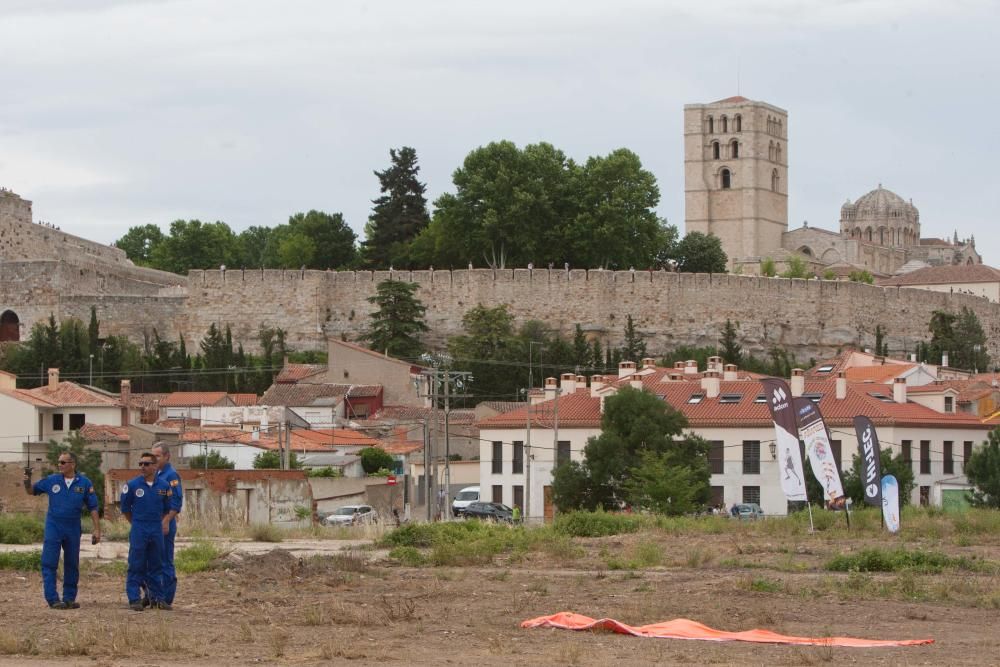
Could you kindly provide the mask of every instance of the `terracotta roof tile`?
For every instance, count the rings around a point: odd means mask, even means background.
[[[284,384],[291,383],[295,383],[308,378],[325,373],[328,366],[321,364],[297,364],[289,363],[284,365],[280,372],[274,377],[274,382]]]
[[[242,393],[232,394],[232,393],[228,395],[236,406],[253,406],[257,405],[258,397],[255,393]]]
[[[228,397],[227,392],[174,392],[160,400],[159,407],[190,407],[215,406],[224,404]]]
[[[882,286],[944,285],[948,284],[1000,282],[1000,270],[981,264],[974,264],[970,265],[931,266],[878,282]]]
[[[867,381],[887,383],[891,383],[891,380],[914,368],[916,364],[908,363],[906,364],[887,364],[872,366],[863,366],[848,368],[845,375],[849,381]]]
[[[129,431],[127,426],[114,426],[94,424],[85,424],[80,430],[80,435],[86,440],[92,442],[126,442],[130,441]]]
[[[272,384],[256,404],[263,405],[307,406],[320,402],[327,403],[321,399],[340,398],[349,393],[348,398],[356,398],[375,397],[381,394],[383,390],[382,385],[362,385],[323,383],[312,384],[306,383],[297,384]]]
[[[104,393],[94,391],[70,381],[60,381],[54,389],[50,389],[47,385],[32,389],[14,390],[15,397],[23,397],[28,396],[42,402],[36,405],[46,404],[56,407],[121,407],[120,402]]]
[[[363,447],[376,446],[380,444],[378,440],[351,429],[293,429],[292,434],[293,440],[297,439],[323,445],[326,449],[342,446],[358,446]]]

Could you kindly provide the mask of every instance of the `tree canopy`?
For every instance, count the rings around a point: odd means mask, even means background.
[[[381,196],[373,200],[373,209],[365,228],[366,239],[361,246],[362,263],[366,268],[385,269],[394,266],[398,268],[417,268],[408,260],[410,242],[429,225],[430,221],[425,194],[426,186],[416,178],[419,171],[415,149],[404,146],[398,150],[390,149],[391,166],[384,170],[374,172],[379,181]]]
[[[969,370],[986,370],[990,368],[990,356],[987,350],[985,334],[977,316],[970,308],[964,305],[958,315],[944,311],[934,311],[928,326],[931,336],[931,342],[918,344],[917,354],[920,360],[932,363],[942,363],[943,355],[948,354],[948,366]]]
[[[969,494],[969,501],[976,506],[1000,509],[1000,429],[995,429],[989,432],[988,440],[980,447],[974,449],[964,467],[964,471],[969,482],[975,488]]]
[[[379,283],[376,287],[376,294],[368,298],[369,302],[377,306],[377,310],[371,315],[371,323],[363,338],[373,350],[404,359],[413,359],[423,351],[419,336],[428,330],[423,318],[426,309],[415,294],[418,287],[415,283],[387,280]]]
[[[713,235],[694,231],[686,234],[677,244],[671,255],[676,259],[678,270],[682,272],[711,273],[725,273],[727,269],[727,257],[722,248],[721,240]]]

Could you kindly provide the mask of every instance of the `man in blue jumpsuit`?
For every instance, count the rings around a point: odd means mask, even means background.
[[[168,444],[158,441],[152,448],[152,452],[157,458],[158,468],[157,477],[166,482],[170,486],[171,494],[170,510],[163,518],[164,549],[162,558],[163,564],[163,587],[164,599],[167,603],[172,605],[176,593],[177,581],[174,563],[174,555],[177,526],[176,516],[181,512],[183,504],[183,492],[180,476],[170,462],[171,454]]]
[[[93,524],[93,543],[100,542],[101,529],[98,511],[98,501],[92,482],[86,477],[76,472],[77,455],[64,450],[58,457],[58,472],[41,479],[33,485],[30,480],[30,469],[26,469],[23,482],[26,492],[32,495],[47,494],[49,499],[45,525],[41,564],[44,594],[49,606],[56,609],[76,609],[81,606],[76,601],[79,577],[80,538],[82,533],[81,516],[84,506],[90,511]],[[63,597],[60,602],[56,581],[61,550],[64,564]]]
[[[128,566],[126,582],[126,593],[130,608],[135,611],[143,611],[139,585],[145,583],[148,588],[151,607],[167,610],[172,608],[164,599],[162,583],[163,575],[162,559],[163,545],[163,518],[170,511],[171,489],[166,482],[156,477],[156,457],[150,453],[143,453],[139,463],[142,474],[122,485],[120,499],[120,510],[130,523]]]

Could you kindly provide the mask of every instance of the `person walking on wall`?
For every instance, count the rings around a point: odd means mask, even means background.
[[[183,502],[183,493],[181,480],[179,475],[171,463],[171,452],[168,444],[161,441],[153,445],[152,452],[157,458],[157,478],[166,482],[170,489],[170,511],[162,518],[162,524],[164,547],[162,555],[163,569],[163,590],[164,600],[172,606],[176,594],[177,582],[174,560],[175,542],[177,530],[177,523],[176,518],[182,510]]]
[[[80,546],[82,532],[81,517],[84,508],[90,511],[93,524],[92,543],[97,544],[101,538],[101,528],[98,510],[98,500],[92,482],[85,476],[76,472],[77,456],[71,452],[63,450],[58,457],[58,472],[31,483],[30,468],[25,470],[23,482],[26,492],[31,495],[47,494],[48,498],[41,563],[44,595],[49,607],[55,609],[76,609],[80,607],[76,599],[78,590]],[[64,569],[62,601],[59,597],[57,587],[57,572],[61,550]]]
[[[151,607],[170,611],[171,605],[164,600],[163,585],[163,519],[170,512],[171,488],[165,481],[156,477],[157,458],[151,453],[142,453],[139,464],[142,474],[123,484],[120,497],[120,511],[130,523],[128,566],[126,584],[126,593],[130,609],[137,611],[143,611],[140,587],[144,582],[147,587]]]

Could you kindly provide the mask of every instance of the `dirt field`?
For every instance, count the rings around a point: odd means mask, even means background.
[[[825,571],[822,566],[833,554],[871,546],[896,547],[899,541],[878,537],[844,541],[821,535],[776,538],[717,535],[636,534],[603,538],[574,539],[574,558],[534,552],[513,562],[498,556],[490,566],[404,568],[387,557],[385,551],[353,550],[337,555],[299,558],[275,543],[270,553],[231,554],[209,571],[182,577],[174,612],[130,612],[125,605],[121,562],[87,561],[77,611],[54,611],[44,607],[39,574],[2,570],[0,578],[0,664],[172,665],[221,664],[580,665],[712,664],[781,665],[838,663],[879,664],[997,664],[1000,660],[1000,583],[995,573],[948,570],[940,574],[844,574]],[[934,638],[933,645],[901,648],[853,649],[645,639],[602,633],[520,629],[521,620],[567,610],[595,617],[612,617],[635,625],[685,617],[725,630],[764,628],[787,634],[814,636],[840,635],[886,639]],[[979,561],[1000,561],[1000,546],[947,538],[904,545],[909,549],[926,548]],[[631,558],[660,564],[632,569],[611,569]]]

